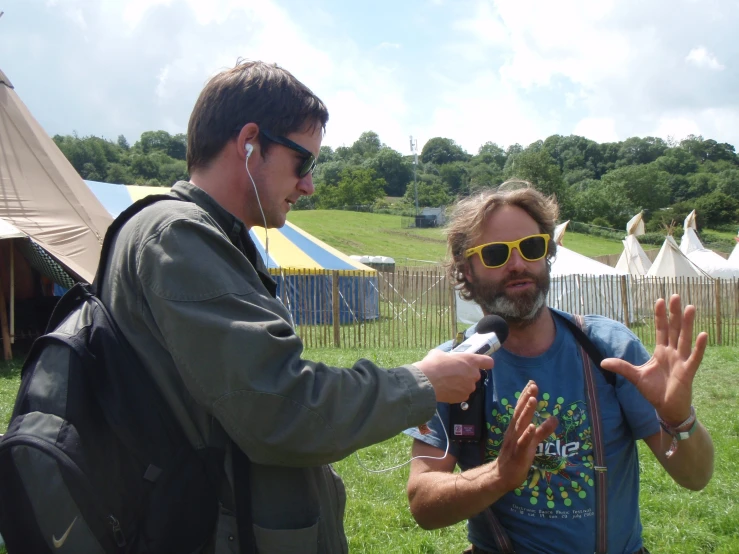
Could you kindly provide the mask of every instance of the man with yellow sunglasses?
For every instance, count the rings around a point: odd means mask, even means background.
[[[643,439],[672,478],[685,489],[701,490],[712,477],[713,445],[705,428],[696,420],[690,388],[706,347],[707,335],[702,332],[692,346],[694,306],[682,310],[678,295],[669,299],[669,323],[664,299],[657,301],[655,311],[657,342],[653,357],[623,324],[596,315],[579,318],[547,307],[551,262],[557,247],[551,239],[558,212],[556,202],[528,186],[514,190],[486,191],[459,202],[448,227],[449,275],[458,283],[462,297],[477,303],[485,314],[503,316],[511,329],[503,347],[492,355],[495,365],[483,388],[483,440],[466,444],[457,439],[457,426],[450,430],[450,405],[438,404],[439,417],[429,422],[423,434],[414,429],[406,432],[414,437],[413,459],[407,488],[411,510],[419,525],[430,530],[468,519],[469,553],[644,553],[638,500],[639,486],[636,440]],[[446,457],[447,436],[452,437]],[[440,348],[450,350],[451,341]]]

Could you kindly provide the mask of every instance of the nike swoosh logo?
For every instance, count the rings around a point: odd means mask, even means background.
[[[62,547],[66,541],[72,529],[76,522],[78,515],[70,525],[60,539],[56,539],[56,537],[52,534],[52,541],[55,548],[58,549]]]

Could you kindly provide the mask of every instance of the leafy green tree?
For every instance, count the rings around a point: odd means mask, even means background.
[[[586,168],[577,169],[568,171],[563,173],[563,180],[569,187],[583,181],[595,179],[595,174],[593,170]]]
[[[323,184],[317,187],[318,203],[319,207],[326,209],[339,209],[347,207],[373,204],[376,200],[383,197],[385,183],[383,179],[377,178],[373,169],[354,167],[346,167],[342,173],[338,184],[334,186]]]
[[[505,165],[506,159],[506,154],[505,150],[495,143],[488,141],[479,148],[478,155],[473,158],[473,163],[483,163],[488,165],[493,164],[502,170]]]
[[[84,164],[82,170],[79,172],[83,179],[94,181],[101,181],[102,179],[101,175],[97,173],[97,170],[94,164],[88,162]]]
[[[334,186],[338,185],[343,172],[348,166],[347,162],[340,160],[336,160],[318,164],[315,169],[313,178],[316,185],[323,184]]]
[[[469,191],[469,176],[468,165],[462,162],[455,162],[442,165],[439,169],[442,182],[445,186],[452,194],[465,193]]]
[[[457,161],[466,161],[470,159],[470,155],[460,146],[456,144],[455,140],[439,137],[435,137],[426,142],[422,150],[421,159],[424,163],[431,163],[441,165]]]
[[[472,165],[469,175],[469,192],[473,192],[484,188],[497,187],[505,180],[503,171],[495,165],[489,164]]]
[[[727,143],[719,143],[713,139],[704,140],[702,136],[690,135],[680,142],[680,146],[686,150],[700,162],[715,161],[724,160],[737,163],[734,146]]]
[[[389,147],[383,146],[375,156],[365,161],[363,165],[375,171],[376,175],[385,180],[385,195],[396,197],[401,196],[405,193],[407,184],[413,180],[413,170],[411,165],[406,158],[396,151]]]
[[[613,187],[605,186],[599,180],[591,180],[579,183],[581,190],[574,191],[570,199],[571,213],[568,217],[578,221],[590,222],[606,220],[609,227],[622,229],[635,212],[635,208],[627,199],[617,186]]]
[[[643,138],[637,137],[631,137],[622,142],[618,152],[618,160],[615,167],[623,167],[628,165],[645,164],[649,164],[664,154],[668,147],[667,143],[662,138],[648,137]]]
[[[724,224],[736,222],[739,217],[739,200],[718,191],[715,191],[699,198],[695,202],[695,210],[701,227],[713,227]]]
[[[340,146],[335,149],[334,154],[334,161],[344,161],[348,162],[352,156],[352,150],[348,147],[344,146]]]
[[[134,154],[131,159],[131,170],[137,185],[138,184],[143,184],[147,181],[153,179],[157,180],[159,177],[159,167],[156,160],[152,157],[144,154]]]
[[[418,203],[419,207],[440,207],[448,205],[453,201],[453,197],[448,189],[438,176],[425,174],[420,177],[417,182],[418,196]],[[407,189],[402,201],[406,205],[411,206],[415,206],[415,199],[414,188],[411,184]]]
[[[699,171],[710,173],[721,173],[725,171],[737,169],[737,164],[731,161],[727,160],[719,160],[715,161],[711,160],[706,160],[703,164],[699,166]]]
[[[528,181],[545,194],[549,195],[556,194],[561,201],[564,191],[562,176],[559,167],[547,150],[542,148],[537,151],[527,150],[515,155],[510,165],[506,165],[505,174],[506,179],[518,178]]]
[[[179,160],[186,160],[187,146],[187,138],[185,134],[180,133],[173,136],[172,137],[166,152],[169,157]]]
[[[661,170],[655,163],[640,165],[628,165],[612,171],[603,176],[602,181],[605,185],[609,186],[615,195],[619,190],[631,205],[638,209],[654,210],[665,207],[670,203],[670,191],[668,183],[669,174]]]
[[[125,136],[121,134],[121,135],[118,136],[117,140],[117,144],[122,150],[126,151],[130,149],[130,146]]]
[[[320,149],[318,161],[320,163],[324,163],[334,161],[335,154],[331,147],[326,145],[322,145]]]
[[[718,174],[718,177],[716,185],[716,190],[733,198],[739,198],[739,168],[733,169],[726,170]]]
[[[689,184],[688,193],[686,197],[681,199],[682,200],[694,199],[708,194],[714,191],[717,187],[719,180],[717,175],[710,173],[694,173],[686,176]]]
[[[678,147],[668,149],[663,156],[657,158],[656,163],[660,169],[674,175],[686,175],[698,171],[698,164],[695,158],[685,149]]]
[[[108,183],[119,184],[132,184],[134,180],[131,175],[129,168],[125,165],[121,163],[111,163],[108,167],[108,171],[104,181]]]
[[[351,148],[351,153],[363,158],[369,157],[377,155],[380,151],[382,144],[376,132],[369,131],[361,134],[359,138],[354,143]]]

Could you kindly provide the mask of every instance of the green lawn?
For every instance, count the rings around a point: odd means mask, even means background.
[[[401,216],[334,210],[291,211],[288,220],[333,247],[348,255],[390,256],[396,260],[396,264],[409,265],[418,265],[411,260],[441,261],[446,253],[446,243],[442,230],[438,228],[420,229],[403,229]]]
[[[645,543],[653,553],[739,553],[739,411],[739,347],[713,347],[708,349],[704,362],[695,382],[694,401],[700,418],[711,434],[715,443],[716,457],[714,478],[704,491],[696,493],[679,488],[667,475],[646,447],[640,444],[640,458],[642,466],[641,504]],[[409,512],[405,493],[408,467],[382,474],[369,473],[359,465],[356,456],[351,456],[335,465],[346,484],[349,496],[346,520],[346,529],[352,552],[373,553],[438,553],[461,552],[466,544],[466,532],[463,524],[433,532],[423,531],[416,525]],[[390,366],[414,361],[424,354],[423,350],[382,351],[368,350],[345,351],[329,349],[313,349],[305,354],[311,358],[346,366],[359,357],[366,357],[386,366]],[[360,463],[371,469],[390,467],[408,459],[410,446],[409,438],[400,436],[359,452]]]
[[[720,554],[739,553],[739,410],[739,347],[711,347],[695,382],[694,401],[700,418],[713,437],[716,451],[715,474],[705,491],[694,493],[681,489],[669,479],[646,448],[639,448],[642,467],[642,517],[646,544],[652,552],[677,554],[710,552]],[[464,524],[460,523],[450,528],[429,532],[419,528],[410,515],[405,494],[408,466],[383,474],[368,473],[359,463],[370,469],[383,469],[408,460],[410,439],[402,435],[359,452],[359,460],[353,455],[337,463],[336,468],[345,480],[349,498],[345,523],[351,551],[361,553],[395,553],[418,554],[461,552],[466,543]],[[364,350],[308,349],[305,357],[347,367],[362,356],[386,367],[416,361],[426,353],[424,349],[394,350],[380,349]],[[0,364],[0,429],[5,430],[19,383],[20,361]]]
[[[347,254],[386,256],[393,257],[398,265],[417,265],[411,260],[425,260],[434,262],[443,260],[446,254],[446,244],[443,230],[439,228],[423,229],[403,229],[401,216],[332,210],[308,210],[289,212],[288,220],[321,240]],[[571,232],[566,232],[564,236],[564,245],[570,249],[587,256],[595,256],[619,253],[624,249],[620,241]]]

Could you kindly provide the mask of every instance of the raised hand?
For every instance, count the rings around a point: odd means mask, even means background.
[[[707,343],[707,334],[703,332],[699,334],[693,347],[692,343],[693,325],[695,317],[695,307],[689,304],[682,313],[680,295],[672,295],[669,304],[669,321],[667,315],[666,302],[662,299],[657,300],[655,308],[656,347],[653,356],[647,363],[637,367],[623,360],[612,358],[604,360],[601,365],[605,369],[620,374],[634,384],[641,393],[655,408],[662,419],[671,425],[678,425],[689,417],[692,395],[692,385],[695,375],[703,357]]]
[[[512,418],[504,435],[503,443],[496,461],[491,465],[492,471],[498,472],[498,477],[508,491],[518,487],[526,480],[535,455],[537,446],[557,429],[558,421],[555,417],[550,417],[537,427],[532,421],[537,405],[538,386],[531,380],[522,392],[517,402]]]

